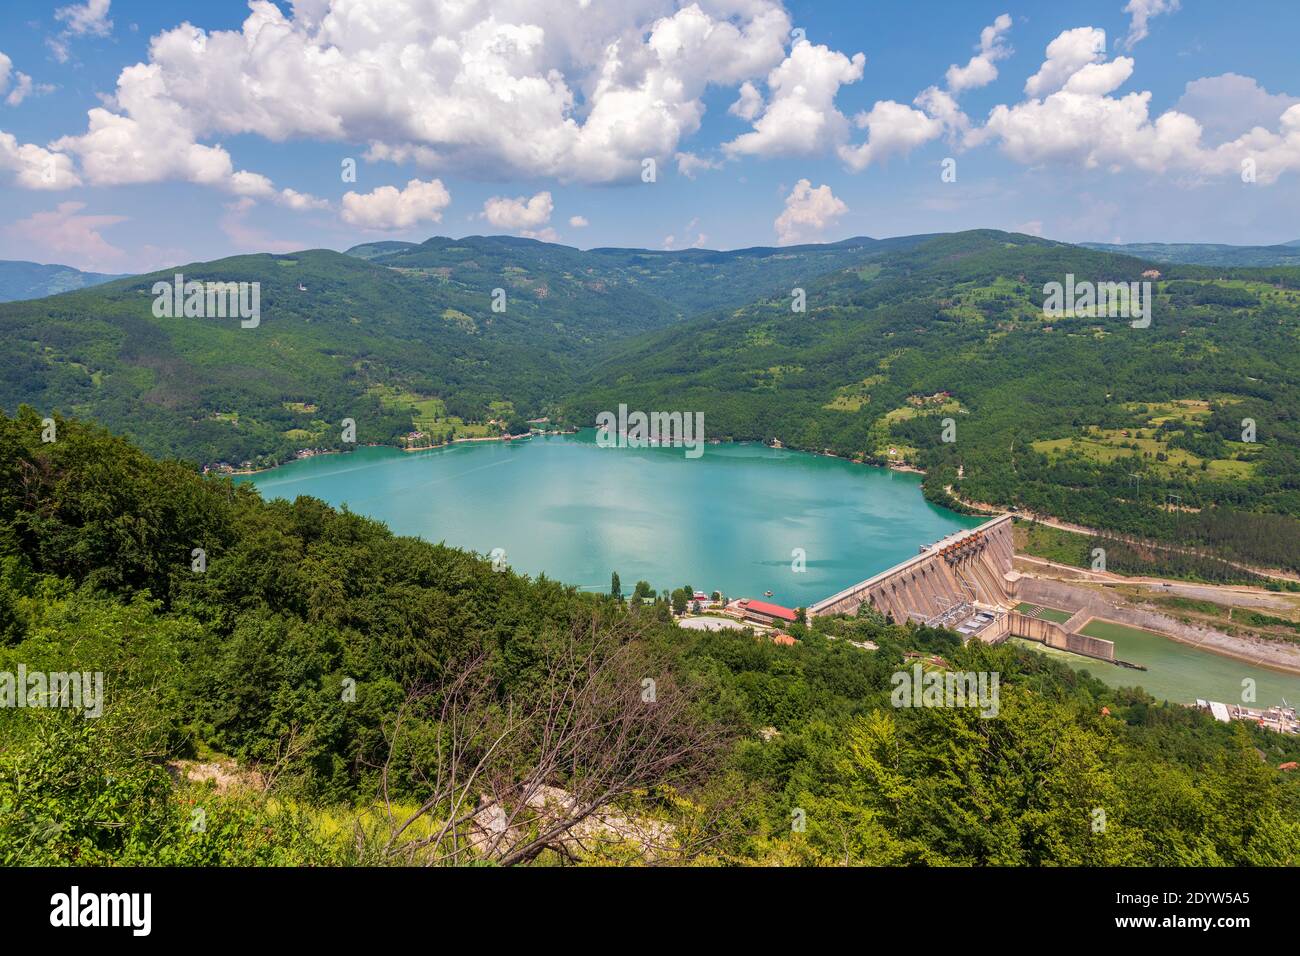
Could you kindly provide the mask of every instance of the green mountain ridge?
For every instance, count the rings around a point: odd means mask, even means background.
[[[254,255],[184,265],[50,298],[0,305],[0,408],[22,405],[96,419],[138,441],[152,454],[181,456],[198,463],[283,460],[301,448],[340,447],[340,422],[349,417],[358,423],[358,442],[395,443],[414,426],[414,403],[437,400],[448,420],[483,421],[491,416],[540,415],[571,389],[576,370],[616,342],[682,321],[691,307],[740,303],[757,288],[776,287],[841,266],[862,254],[856,246],[779,253],[766,281],[762,256],[727,256],[694,285],[682,281],[681,256],[664,260],[646,253],[654,268],[641,266],[636,255],[622,250],[589,260],[579,251],[531,240],[473,237],[468,240],[434,239],[417,247],[382,243],[371,260],[326,250]],[[237,319],[155,318],[152,312],[154,282],[171,282],[177,272],[190,281],[260,283],[261,319],[256,328],[241,328]],[[499,289],[505,311],[494,310]]]
[[[433,273],[488,288],[521,269],[548,277],[547,293],[574,299],[622,290],[626,308],[644,308],[662,312],[665,306],[675,320],[712,308],[742,305],[757,296],[789,289],[789,285],[848,265],[866,252],[911,248],[930,237],[920,236],[880,240],[858,237],[831,244],[813,244],[783,247],[757,247],[726,251],[695,249],[672,251],[614,248],[584,250],[527,238],[503,236],[473,236],[456,239],[436,236],[417,246],[407,246],[369,256],[372,262],[392,268]]]

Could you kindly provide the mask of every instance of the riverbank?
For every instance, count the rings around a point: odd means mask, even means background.
[[[1295,676],[1300,676],[1300,648],[1285,649],[1282,645],[1258,643],[1262,650],[1252,646],[1257,642],[1212,632],[1199,642],[1176,634],[1160,635],[1181,643],[1225,657]]]
[[[1030,603],[1053,607],[1084,610],[1093,618],[1147,631],[1154,636],[1192,647],[1202,651],[1293,676],[1300,676],[1300,644],[1269,641],[1262,638],[1230,635],[1207,625],[1182,621],[1114,589],[1132,583],[1122,579],[1105,582],[1075,578],[1067,581],[1025,569],[1021,555],[1016,555],[1019,570],[1026,574],[1021,584],[1022,599]]]
[[[460,438],[435,445],[413,447],[397,446],[398,450],[405,452],[419,452],[439,449],[462,443],[489,442],[518,441],[531,438],[535,434],[546,435],[562,433],[558,432],[548,432],[534,433],[530,432],[525,434],[506,436],[484,436],[468,438]]]
[[[381,448],[392,448],[397,451],[406,452],[419,452],[439,449],[462,443],[484,442],[519,441],[538,435],[542,436],[568,434],[562,431],[537,432],[508,436],[485,436],[474,438],[461,438],[437,445],[409,447],[376,443],[367,443],[358,447]],[[296,455],[287,461],[261,468],[245,469],[234,469],[227,471],[213,469],[206,465],[202,473],[235,476],[261,474],[297,462],[325,455],[348,454],[357,449],[316,449],[309,455]]]
[[[268,472],[294,462],[306,460],[320,456],[346,453],[341,449],[318,449],[309,455],[301,456],[296,455],[288,462],[284,462],[260,468],[210,472],[205,468],[204,473],[212,473],[233,476],[258,474]],[[370,448],[379,446],[366,446]]]

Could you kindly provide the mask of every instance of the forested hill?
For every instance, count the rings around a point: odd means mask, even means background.
[[[580,308],[581,301],[616,289],[633,290],[669,307],[679,320],[713,308],[740,306],[762,296],[788,291],[791,286],[860,261],[864,252],[900,251],[912,248],[932,237],[914,236],[879,240],[861,236],[833,243],[718,251],[701,249],[662,251],[640,249],[598,248],[586,251],[527,238],[474,236],[455,240],[437,236],[417,246],[406,243],[381,243],[356,247],[348,252],[396,269],[420,271],[477,287],[491,287],[504,277],[523,276],[546,282],[549,295],[558,296]]]
[[[434,239],[422,245],[380,242],[343,254],[317,249],[286,255],[252,255],[181,266],[54,298],[0,305],[0,407],[14,409],[20,404],[92,418],[131,435],[153,454],[178,455],[198,463],[282,460],[299,448],[339,446],[342,419],[356,420],[358,442],[396,443],[423,414],[426,430],[450,435],[495,419],[515,428],[573,389],[573,371],[624,339],[676,323],[695,308],[739,304],[757,293],[809,280],[861,257],[870,240],[783,250],[664,254],[619,249],[588,253],[531,240],[480,237],[463,240]],[[178,272],[190,281],[259,283],[261,318],[256,327],[242,328],[239,319],[157,318],[152,313],[154,282],[170,282]]]
[[[572,418],[590,423],[598,412],[626,403],[633,409],[703,411],[709,437],[772,441],[877,463],[906,462],[928,469],[927,490],[939,501],[951,484],[967,499],[1046,512],[1095,526],[1204,544],[1275,567],[1300,568],[1300,524],[1284,516],[1300,516],[1300,342],[1300,269],[1230,270],[1168,265],[1152,284],[1154,303],[1150,328],[1132,328],[1128,318],[1045,317],[1043,286],[1073,274],[1077,282],[1138,281],[1153,267],[1142,260],[1017,235],[979,231],[939,237],[901,253],[882,252],[807,285],[807,312],[795,313],[789,293],[707,316],[628,344],[595,368],[568,407]],[[1214,520],[1214,505],[1263,516]],[[1243,441],[1245,419],[1254,423],[1253,441]]]
[[[391,533],[381,524],[310,499],[263,502],[254,490],[149,457],[100,429],[61,419],[51,443],[39,415],[0,416],[0,673],[101,672],[104,692],[93,718],[69,707],[0,707],[0,865],[150,865],[704,863],[719,865],[1295,865],[1300,862],[1300,776],[1277,769],[1300,756],[1300,740],[1114,688],[1031,651],[963,642],[951,632],[891,624],[872,613],[791,625],[792,647],[744,632],[678,629],[662,596],[627,602],[497,570],[483,557]],[[973,671],[997,682],[979,706],[898,707],[896,678],[924,665],[905,654],[922,654],[926,671]],[[518,838],[485,841],[485,826],[508,814]],[[218,767],[223,786],[191,781],[188,773]]]
[[[344,417],[358,422],[358,441],[390,442],[411,427],[410,415],[384,407],[372,391],[377,385],[403,385],[475,409],[509,391],[522,406],[543,401],[553,375],[563,382],[577,354],[611,335],[618,321],[594,307],[578,315],[518,290],[505,313],[490,311],[490,290],[454,286],[423,275],[408,275],[339,253],[317,250],[288,255],[254,255],[186,265],[52,298],[0,306],[0,405],[11,409],[22,403],[92,418],[130,434],[153,454],[176,454],[197,462],[236,461],[325,442]],[[154,282],[171,282],[176,272],[193,281],[259,283],[261,318],[256,328],[243,328],[238,318],[156,318],[152,312]],[[633,316],[638,330],[651,327],[657,316],[638,301],[617,314]]]

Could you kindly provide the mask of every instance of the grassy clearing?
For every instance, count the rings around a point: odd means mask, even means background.
[[[499,433],[499,429],[486,423],[470,423],[457,416],[448,415],[445,403],[442,399],[421,395],[411,391],[384,385],[374,385],[368,391],[377,397],[385,408],[410,408],[413,430],[421,432],[427,437],[451,440],[470,438],[492,437]],[[508,402],[494,402],[491,406],[494,415],[500,410],[502,417],[514,409]]]
[[[939,399],[931,396],[924,398],[909,398],[909,404],[891,410],[883,415],[881,421],[888,425],[925,415],[962,413],[965,411],[960,401],[951,398]]]
[[[1036,523],[1017,520],[1013,528],[1014,548],[1018,552],[1080,568],[1088,568],[1090,551],[1089,544],[1091,540],[1089,536]]]
[[[1126,640],[1147,640],[1153,637],[1164,639],[1162,635],[1146,630],[1108,621],[1093,619],[1086,624],[1081,630],[1084,635],[1115,642],[1117,647]]]
[[[1175,433],[1167,430],[1169,426],[1183,426],[1183,430],[1195,433],[1212,413],[1211,400],[1218,403],[1237,401],[1233,396],[1212,396],[1212,399],[1185,399],[1152,403],[1130,402],[1122,406],[1138,420],[1131,426],[1124,428],[1102,428],[1096,425],[1085,426],[1082,434],[1033,442],[1033,449],[1055,460],[1071,456],[1096,464],[1108,464],[1117,460],[1137,456],[1149,462],[1154,471],[1165,477],[1196,478],[1202,476],[1215,479],[1248,480],[1254,476],[1259,447],[1251,444],[1231,441],[1224,442],[1230,457],[1204,458],[1186,449],[1171,446]]]
[[[455,325],[463,331],[470,334],[474,334],[479,330],[476,322],[473,317],[465,313],[455,309],[447,308],[442,313],[443,320]]]
[[[1127,410],[1139,414],[1146,414],[1151,424],[1158,425],[1170,421],[1176,421],[1192,424],[1204,419],[1210,415],[1211,410],[1209,401],[1194,399],[1185,399],[1167,402],[1145,403],[1134,402],[1124,403],[1123,407]]]
[[[1170,447],[1169,443],[1152,437],[1155,432],[1138,429],[1104,429],[1090,425],[1083,436],[1037,441],[1032,443],[1033,449],[1055,459],[1074,454],[1090,462],[1104,464],[1136,455],[1151,460],[1156,471],[1166,476],[1190,472],[1201,475],[1202,458],[1184,449]],[[1209,459],[1204,474],[1218,478],[1247,479],[1255,473],[1254,462],[1243,459]],[[1228,442],[1236,453],[1249,454],[1250,446],[1242,443]]]
[[[882,375],[874,375],[866,378],[857,383],[840,387],[831,401],[821,406],[827,409],[850,412],[855,412],[871,402],[870,389],[886,381],[886,377]]]
[[[1036,606],[1038,610],[1034,616],[1044,620],[1056,623],[1063,623],[1071,618],[1073,613],[1050,607],[1035,605],[1022,601],[1015,609],[1023,613],[1031,612]]]

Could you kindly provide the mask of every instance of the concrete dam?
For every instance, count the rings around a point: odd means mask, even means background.
[[[1090,657],[1115,662],[1114,643],[1078,633],[1092,616],[1081,611],[1062,625],[1018,612],[1021,574],[1014,570],[1013,515],[1007,514],[922,547],[918,555],[808,607],[808,616],[855,613],[865,603],[898,622],[912,621],[955,631],[967,639],[976,638],[996,645],[1012,635]]]

